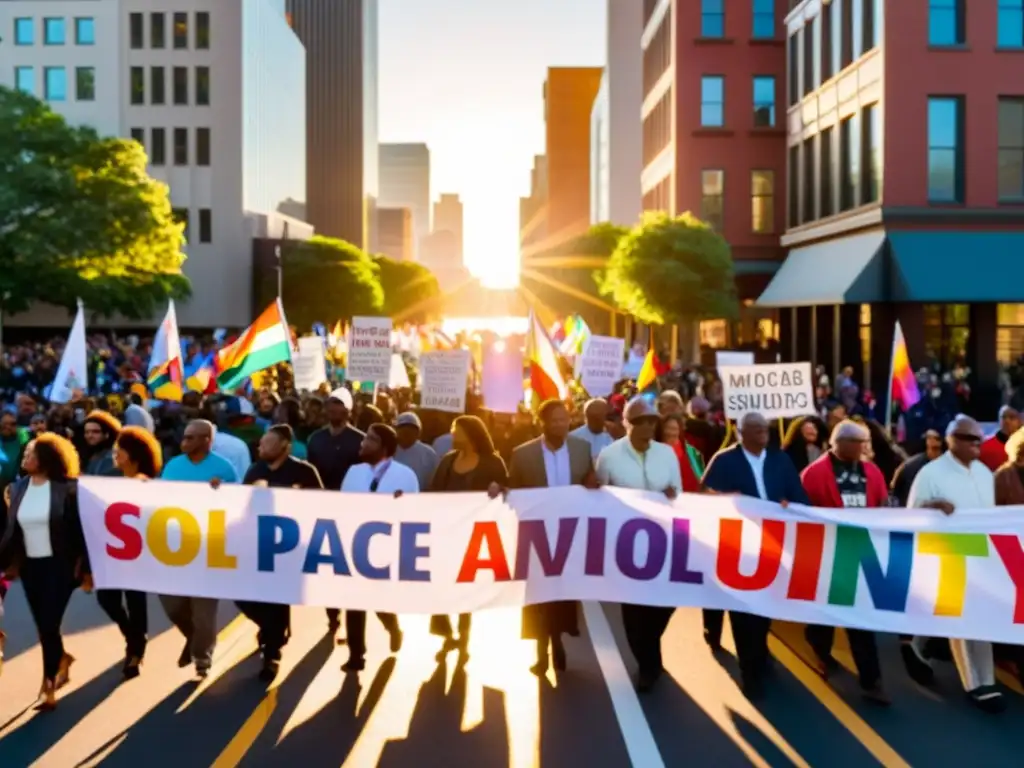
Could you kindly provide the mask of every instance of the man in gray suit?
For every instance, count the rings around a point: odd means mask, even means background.
[[[509,468],[509,485],[511,489],[541,488],[580,485],[590,488],[597,488],[597,482],[592,463],[590,444],[586,441],[569,435],[570,419],[566,404],[557,400],[548,400],[537,409],[543,435],[520,446],[513,451]],[[561,635],[578,636],[577,601],[560,601],[523,607],[522,638],[535,640],[537,644],[537,662],[530,670],[538,676],[546,673],[549,663],[549,643],[554,667],[559,671],[566,669],[566,656]]]

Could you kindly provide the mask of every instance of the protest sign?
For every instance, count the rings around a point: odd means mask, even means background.
[[[389,375],[387,385],[392,388],[407,388],[411,387],[411,383],[405,363],[400,353],[394,352],[391,357]]]
[[[611,394],[615,385],[622,377],[624,362],[624,340],[620,338],[597,336],[590,336],[582,353],[576,360],[575,373],[585,391],[591,396],[600,397]]]
[[[589,491],[579,486],[509,492],[506,500],[481,493],[361,494],[186,483],[83,477],[79,482],[80,513],[96,587],[214,598],[420,614],[456,613],[571,599],[738,610],[784,620],[927,636],[967,638],[1019,644],[1024,643],[1024,507],[959,511],[949,518],[934,510],[785,508],[753,498],[683,494],[671,502],[658,493],[610,488]]]
[[[520,404],[524,403],[524,362],[523,351],[519,348],[507,345],[504,341],[500,341],[486,348],[483,353],[481,384],[484,406],[491,411],[499,413],[516,413]]]
[[[298,338],[297,348],[292,353],[292,363],[294,387],[297,391],[315,391],[319,386],[327,381],[324,339],[318,335]]]
[[[467,381],[470,367],[470,351],[462,349],[427,352],[420,356],[420,380],[422,387],[420,406],[423,409],[431,409],[455,413],[465,413]]]
[[[813,414],[815,405],[810,362],[735,366],[722,366],[718,370],[722,383],[726,418],[740,420],[745,413],[756,412],[770,420]]]
[[[390,378],[392,353],[391,344],[392,320],[385,317],[354,317],[349,332],[346,376],[350,381],[371,382],[387,386]]]
[[[728,366],[746,366],[755,364],[755,356],[753,352],[746,351],[724,350],[717,350],[715,353],[715,362],[716,368],[720,368]]]

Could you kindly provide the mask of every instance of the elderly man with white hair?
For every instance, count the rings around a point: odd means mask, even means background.
[[[747,496],[780,503],[808,503],[800,478],[789,456],[780,450],[769,447],[769,424],[761,413],[748,412],[739,421],[740,442],[715,454],[702,478],[702,485],[707,492]],[[730,618],[740,669],[744,693],[750,699],[758,698],[763,693],[763,678],[769,663],[767,639],[771,618],[730,610]],[[703,612],[705,639],[714,652],[719,651],[725,612],[707,609]]]
[[[833,508],[878,508],[888,506],[888,491],[883,473],[874,463],[863,459],[863,447],[870,444],[871,434],[865,425],[845,419],[833,429],[830,440],[831,450],[814,461],[802,473],[801,480],[810,502],[816,507]],[[870,703],[888,706],[890,701],[881,684],[881,671],[874,632],[850,628],[846,632],[858,674],[862,695]],[[832,653],[835,630],[832,626],[809,625],[806,629],[806,638],[817,658],[817,673],[826,678],[840,668]]]
[[[588,401],[585,405],[583,411],[585,419],[585,424],[570,433],[570,436],[585,440],[590,446],[592,460],[596,461],[602,451],[614,442],[614,438],[606,431],[606,421],[609,409],[608,402],[601,398],[595,398]]]
[[[627,405],[624,413],[628,431],[626,437],[616,441],[602,451],[597,461],[596,472],[600,484],[660,492],[672,500],[682,489],[680,464],[674,450],[667,445],[655,442],[654,437],[660,418],[654,407],[642,397],[635,397]],[[637,691],[643,693],[651,690],[664,671],[661,650],[661,639],[675,609],[662,607],[622,604],[622,616],[627,642],[638,664]]]
[[[922,468],[915,479],[908,498],[908,508],[934,508],[950,516],[958,509],[987,509],[995,506],[994,475],[979,459],[983,433],[979,424],[970,417],[960,414],[951,421],[946,430],[948,451]],[[1003,697],[996,685],[992,643],[983,641],[950,639],[950,648],[964,688],[976,706],[986,712],[1000,712],[1006,707]],[[909,674],[920,684],[929,684],[933,678],[931,662],[925,651],[925,638],[916,637],[902,642],[901,651]]]

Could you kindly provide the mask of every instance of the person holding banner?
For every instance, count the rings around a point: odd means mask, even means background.
[[[882,471],[870,461],[862,460],[863,447],[870,445],[871,433],[866,427],[851,420],[844,420],[833,429],[830,440],[831,450],[811,463],[803,472],[801,478],[810,503],[817,507],[828,508],[880,508],[888,506],[888,490]],[[846,632],[857,671],[862,694],[866,701],[886,707],[891,703],[881,684],[881,670],[874,632],[847,627]],[[825,679],[840,667],[832,654],[835,628],[830,626],[808,625],[805,631],[806,638],[817,659],[817,672]]]
[[[769,447],[769,423],[759,412],[747,412],[739,421],[740,442],[717,453],[708,466],[702,480],[702,486],[707,492],[753,497],[786,505],[790,502],[805,504],[809,503],[799,476],[789,456],[780,450]],[[770,618],[738,611],[730,611],[730,618],[740,669],[744,694],[749,698],[758,698],[763,690],[763,678],[769,664],[767,638],[771,623]],[[715,651],[720,650],[724,611],[705,609],[703,613],[706,643]]]
[[[596,472],[599,484],[661,492],[670,500],[675,498],[682,489],[680,465],[675,452],[668,446],[653,440],[661,420],[655,408],[640,395],[628,402],[624,412],[628,434],[602,451],[597,462]],[[654,687],[664,671],[661,648],[661,639],[675,610],[669,607],[622,604],[622,616],[627,642],[638,664],[636,688],[639,693],[646,693]]]
[[[548,400],[539,407],[538,416],[542,429],[542,436],[515,448],[511,456],[508,487],[512,489],[545,488],[580,485],[596,489],[597,483],[591,458],[591,443],[569,435],[570,417],[566,404],[558,400]],[[536,663],[530,668],[533,674],[541,676],[547,672],[549,665],[549,645],[554,668],[558,671],[564,671],[568,663],[561,635],[579,636],[578,603],[574,601],[559,601],[525,606],[522,610],[522,638],[536,641]],[[492,486],[489,495],[496,496],[497,486]]]

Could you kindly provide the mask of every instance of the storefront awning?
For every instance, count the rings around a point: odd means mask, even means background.
[[[878,230],[831,240],[791,250],[785,261],[756,304],[763,307],[792,307],[871,303],[885,300],[885,230]]]
[[[1021,267],[1024,262],[1024,232],[978,231],[910,231],[888,230],[888,237],[891,256],[890,300],[905,302],[958,303],[1019,302],[1024,298],[1020,279]]]

